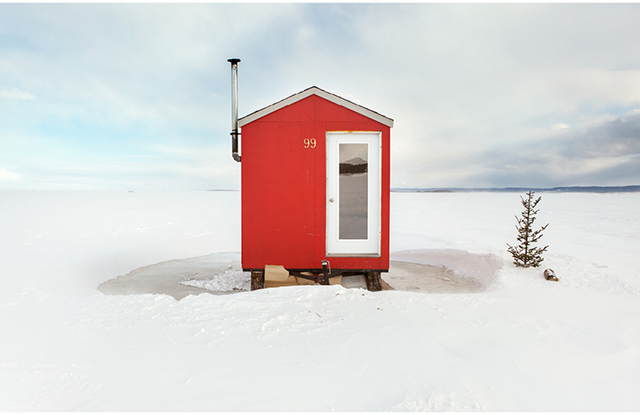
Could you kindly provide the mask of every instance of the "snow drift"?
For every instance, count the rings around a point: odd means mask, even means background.
[[[439,264],[488,284],[486,289],[474,293],[370,292],[356,288],[299,286],[223,295],[187,295],[179,301],[164,294],[105,295],[95,288],[105,282],[153,264],[240,251],[239,192],[0,192],[0,391],[0,409],[7,411],[374,411],[402,410],[483,411],[640,411],[640,258],[633,253],[640,251],[640,194],[543,194],[539,221],[550,224],[542,241],[551,246],[542,267],[554,268],[561,281],[545,282],[541,271],[514,268],[504,245],[515,240],[514,217],[519,211],[519,198],[511,193],[392,194],[391,249],[395,258]],[[449,261],[448,250],[469,253],[468,262]],[[411,257],[418,250],[433,251],[430,260]],[[490,283],[486,277],[497,260],[503,261]],[[234,260],[219,262],[227,268]]]

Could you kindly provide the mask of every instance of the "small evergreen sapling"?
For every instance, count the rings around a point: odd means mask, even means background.
[[[518,222],[516,226],[518,233],[517,240],[520,244],[515,247],[507,244],[508,250],[512,255],[516,266],[525,268],[532,267],[539,267],[543,259],[541,254],[547,250],[548,245],[541,248],[534,247],[534,245],[542,236],[542,232],[546,229],[549,223],[537,230],[533,231],[533,224],[536,218],[535,215],[540,211],[535,209],[542,198],[533,199],[534,191],[528,191],[526,200],[521,197],[521,202],[524,207],[521,218],[516,217]]]

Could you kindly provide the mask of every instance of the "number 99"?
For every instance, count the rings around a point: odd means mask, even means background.
[[[315,148],[317,143],[315,138],[306,138],[303,140],[304,146],[304,148]]]

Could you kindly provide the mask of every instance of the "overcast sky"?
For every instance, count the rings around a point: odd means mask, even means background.
[[[230,148],[230,68],[227,58],[239,57],[239,111],[240,117],[314,85],[395,119],[392,135],[392,187],[474,187],[598,185],[640,185],[640,4],[474,4],[188,4],[0,4],[0,189],[173,190],[240,189],[240,165],[232,160]]]

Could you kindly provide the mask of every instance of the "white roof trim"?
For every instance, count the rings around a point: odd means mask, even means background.
[[[393,127],[393,120],[376,112],[354,103],[336,95],[323,90],[314,86],[307,89],[259,110],[239,119],[237,124],[241,127],[260,118],[312,95],[316,95],[327,100],[344,107],[389,127]]]

